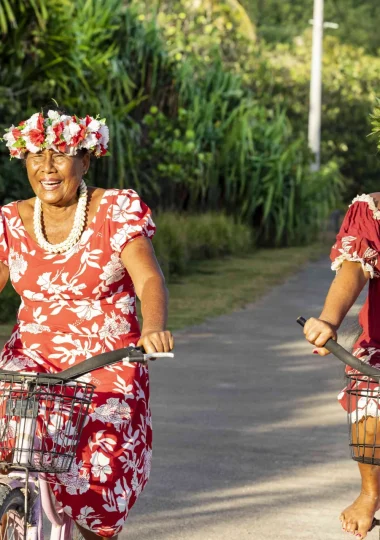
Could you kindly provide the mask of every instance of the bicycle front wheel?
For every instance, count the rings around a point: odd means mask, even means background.
[[[24,495],[20,488],[12,489],[5,485],[0,485],[0,540],[24,540]]]

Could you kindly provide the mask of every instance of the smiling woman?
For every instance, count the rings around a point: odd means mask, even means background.
[[[166,287],[150,241],[155,231],[150,210],[133,190],[106,190],[87,186],[83,179],[89,167],[91,153],[100,158],[107,153],[108,131],[105,121],[87,116],[83,118],[50,110],[47,114],[37,113],[17,127],[12,126],[4,137],[13,157],[25,160],[27,176],[36,197],[4,205],[0,213],[0,291],[9,278],[22,300],[13,334],[5,345],[0,358],[0,368],[18,371],[58,372],[91,356],[130,345],[142,345],[147,352],[167,352],[173,348],[173,336],[166,330],[167,308]],[[72,468],[69,473],[50,479],[55,495],[66,511],[78,524],[85,539],[102,538],[117,538],[131,508],[148,480],[152,453],[148,370],[143,366],[134,367],[127,363],[94,371],[91,382],[96,386],[95,395]],[[136,294],[141,300],[143,328],[140,332],[135,303]]]

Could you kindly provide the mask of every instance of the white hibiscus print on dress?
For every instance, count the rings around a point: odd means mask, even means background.
[[[107,286],[113,283],[121,280],[125,275],[125,269],[123,264],[118,254],[112,253],[110,261],[106,265],[102,267],[103,273],[98,277],[104,281]]]
[[[9,265],[10,275],[11,281],[16,283],[20,280],[22,275],[24,275],[27,269],[28,265],[24,258],[22,254],[18,253],[11,247],[8,261]]]
[[[128,190],[128,195],[119,195],[116,200],[116,204],[112,205],[112,220],[120,223],[124,223],[130,220],[139,220],[139,217],[135,214],[143,212],[142,211],[141,203],[139,198],[135,199],[131,199],[133,195],[138,195],[132,190]]]
[[[92,530],[95,525],[97,525],[101,524],[101,520],[97,518],[99,517],[93,512],[95,512],[93,508],[89,506],[85,506],[80,509],[80,512],[76,520],[79,524]],[[89,525],[88,521],[91,520],[90,524]]]
[[[116,313],[112,311],[111,316],[106,315],[104,323],[102,327],[100,328],[99,333],[100,338],[104,340],[106,345],[111,349],[113,348],[112,345],[118,337],[128,334],[130,330],[131,325],[125,318],[115,314]]]
[[[109,464],[111,460],[101,452],[95,451],[92,455],[90,460],[92,465],[91,472],[94,477],[99,477],[100,483],[105,483],[107,480],[107,475],[109,475],[113,472]]]
[[[86,300],[74,300],[73,304],[78,307],[73,308],[69,308],[69,310],[77,314],[77,315],[82,321],[86,320],[90,320],[98,316],[101,316],[103,313],[100,302],[99,300],[92,301]]]
[[[143,231],[148,238],[154,235],[154,230],[148,228],[148,225],[153,225],[153,221],[151,219],[149,215],[142,225],[137,224],[135,225],[127,224],[120,228],[110,239],[110,243],[113,250],[117,252],[121,252],[123,248],[129,240],[140,235],[135,233],[141,233],[143,236]]]
[[[99,407],[95,408],[94,412],[90,415],[93,420],[99,420],[104,423],[111,423],[115,426],[118,431],[120,431],[120,427],[131,419],[131,411],[130,406],[126,403],[116,398],[108,398],[106,403]]]
[[[127,294],[126,296],[122,297],[116,301],[115,305],[116,309],[118,309],[124,314],[133,314],[135,309],[134,306],[135,302],[134,298]]]
[[[35,323],[23,323],[21,320],[20,325],[20,331],[35,334],[37,334],[45,332],[50,332],[50,327],[46,326],[47,325],[42,325]]]
[[[79,470],[82,468],[83,462],[81,461],[77,464],[75,459],[70,470],[66,473],[62,473],[57,475],[60,483],[66,487],[66,491],[71,495],[83,494],[88,491],[90,487],[89,480],[89,473],[84,471],[81,475]]]

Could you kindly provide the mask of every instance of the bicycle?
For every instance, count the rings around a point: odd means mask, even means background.
[[[95,386],[77,379],[97,369],[122,361],[147,365],[149,358],[174,357],[174,353],[153,353],[147,354],[139,347],[128,347],[95,356],[56,374],[6,371],[0,369],[0,468],[11,472],[0,476],[0,540],[43,540],[43,509],[52,526],[50,540],[72,540],[74,532],[74,522],[56,505],[46,477],[46,473],[63,473],[69,470],[74,459],[85,417],[90,405]],[[83,538],[76,526],[76,539]],[[50,427],[54,419],[54,430]]]
[[[345,376],[348,381],[347,389],[348,401],[347,415],[349,436],[349,444],[351,451],[351,456],[353,460],[363,463],[371,464],[380,466],[380,441],[377,441],[378,430],[375,429],[373,440],[367,440],[367,421],[368,417],[375,418],[375,426],[376,428],[380,419],[379,409],[380,405],[380,370],[362,362],[345,349],[331,338],[323,346],[342,362],[359,373],[345,373]],[[304,317],[298,317],[296,322],[303,327],[307,321]],[[375,518],[369,531],[373,530],[376,526],[380,526],[380,520]],[[375,381],[379,386],[374,390],[371,386]],[[359,408],[363,416],[359,419]]]

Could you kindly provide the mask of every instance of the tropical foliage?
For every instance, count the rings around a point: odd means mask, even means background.
[[[326,21],[338,24],[338,28],[324,30],[329,35],[333,34],[343,43],[363,48],[370,53],[376,55],[380,46],[380,35],[378,29],[378,22],[380,18],[380,3],[376,0],[324,0],[324,17]],[[256,32],[259,39],[271,44],[281,42],[292,42],[294,38],[302,34],[310,25],[310,20],[313,16],[313,6],[314,0],[242,0],[242,4],[246,7],[256,25]]]
[[[104,187],[134,187],[156,210],[195,213],[208,211],[225,212],[239,222],[243,221],[253,227],[258,243],[284,245],[311,241],[330,209],[336,205],[342,185],[336,162],[327,162],[319,176],[309,172],[310,159],[305,134],[292,119],[284,106],[264,99],[270,75],[264,73],[269,60],[262,60],[255,44],[254,28],[236,2],[203,2],[184,0],[168,3],[121,2],[116,0],[60,0],[48,4],[47,0],[24,1],[1,0],[3,37],[0,43],[0,114],[2,125],[6,127],[30,114],[54,98],[62,105],[80,115],[100,113],[107,118],[112,136],[110,148],[112,158],[93,163],[91,181]],[[0,197],[2,201],[26,196],[25,172],[2,153],[0,174]]]
[[[380,58],[366,54],[363,50],[348,44],[343,44],[334,36],[326,36],[324,40],[322,123],[322,158],[324,162],[334,159],[339,163],[341,173],[345,179],[345,200],[349,200],[358,193],[375,191],[379,191],[378,180],[379,159],[376,144],[380,138],[371,136],[371,120],[370,115],[375,105],[380,86]],[[311,33],[309,30],[290,44],[278,44],[270,51],[266,50],[262,57],[267,68],[260,81],[260,87],[253,81],[253,86],[260,97],[260,102],[268,107],[277,104],[286,109],[294,130],[298,132],[304,130],[308,120],[309,89],[311,53]]]

